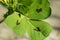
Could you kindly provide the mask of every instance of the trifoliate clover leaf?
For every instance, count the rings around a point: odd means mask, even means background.
[[[15,32],[17,35],[20,35],[23,36],[25,32],[27,32],[29,37],[30,37],[30,40],[44,40],[50,34],[51,31],[52,30],[51,25],[48,24],[47,22],[42,21],[42,19],[45,19],[48,18],[50,15],[51,14],[51,8],[50,8],[50,4],[49,3],[48,0],[1,0],[0,3],[4,4],[5,6],[7,6],[8,12],[4,16],[6,18],[4,22],[9,26],[9,28],[11,28],[13,30],[13,32]],[[15,11],[18,12],[18,13],[14,13]],[[19,14],[18,14],[19,13]]]
[[[8,16],[5,21],[6,24],[18,35],[22,35],[26,32],[27,32],[29,37],[30,37],[30,40],[42,40],[46,38],[50,33],[52,28],[50,27],[52,26],[47,23],[43,21],[39,20],[38,21],[34,20],[30,20],[26,17],[22,15],[21,16],[20,18],[18,15],[19,14],[13,14],[9,16]],[[35,37],[36,37],[36,38],[35,39]]]

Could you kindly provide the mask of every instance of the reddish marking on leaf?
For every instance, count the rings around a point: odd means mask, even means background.
[[[17,19],[16,24],[17,25],[21,24],[20,23]]]
[[[40,32],[41,30],[40,31],[39,27],[35,27],[37,28],[33,30]]]
[[[39,8],[35,10],[38,12],[38,13],[42,11],[42,8]]]

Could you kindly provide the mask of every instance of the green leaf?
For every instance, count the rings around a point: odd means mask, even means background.
[[[5,21],[6,24],[18,35],[23,35],[24,33],[27,32],[31,40],[43,40],[43,39],[48,36],[51,31],[51,29],[52,29],[51,26],[47,23],[43,21],[39,21],[39,20],[37,21],[37,20],[30,20],[26,18],[25,16],[21,15],[21,17],[18,16],[18,14],[13,14],[7,17],[7,19]],[[39,27],[37,28],[37,27]],[[18,21],[17,21],[18,20]],[[39,29],[38,29],[39,28]]]
[[[51,10],[49,2],[47,0],[43,1],[45,0],[41,0],[42,3],[40,5],[39,0],[37,0],[33,2],[29,8],[29,9],[26,15],[28,17],[31,19],[41,19],[39,20],[44,19],[45,19],[49,17],[51,13]]]
[[[29,38],[31,39],[29,40],[44,40],[45,38],[45,36],[40,32],[35,31],[35,29],[36,27],[32,24],[29,22],[30,23],[30,27],[28,27],[28,30],[27,30]]]
[[[30,19],[31,24],[35,26],[37,28],[38,27],[44,36],[47,37],[52,30],[51,25],[46,22],[42,21],[33,21],[35,20],[31,21]]]
[[[43,40],[49,35],[52,30],[51,25],[46,22],[42,21],[39,21],[31,20],[29,21],[32,25],[32,26],[28,28],[28,33],[31,40]]]
[[[28,33],[30,40],[44,40],[45,38],[45,36],[40,32],[35,31],[34,28],[30,27]]]
[[[21,36],[24,35],[25,31],[26,33],[26,29],[27,23],[25,18],[22,14],[21,17],[19,20],[20,24],[13,28],[14,32],[16,32],[16,34]]]
[[[49,0],[4,0],[4,4],[6,4],[8,9],[8,14],[5,15],[6,19],[4,22],[9,26],[9,29],[10,27],[13,31],[14,32],[18,35],[23,36],[25,32],[27,32],[29,37],[30,37],[30,40],[43,40],[49,35],[52,30],[51,25],[46,22],[42,21],[42,19],[45,19],[49,17],[51,13],[51,10],[50,5],[48,1]],[[17,13],[13,13],[14,11],[19,12]],[[2,1],[2,3],[3,3],[3,2]],[[18,14],[19,13],[21,14]],[[23,15],[22,16],[22,14],[23,14]]]
[[[26,27],[24,26],[26,21],[25,20],[23,16],[21,17],[19,17],[17,13],[15,14],[13,14],[7,17],[5,21],[6,24],[18,35],[23,35],[24,34],[26,30],[25,31]],[[24,20],[23,21],[23,19],[24,19]]]

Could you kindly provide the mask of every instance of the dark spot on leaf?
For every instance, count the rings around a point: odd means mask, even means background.
[[[38,13],[42,11],[42,8],[39,8],[35,10],[38,12]]]
[[[17,25],[21,24],[20,23],[17,19],[16,24]]]
[[[36,27],[36,29],[34,29],[35,31],[40,32],[41,31],[39,27]]]
[[[21,17],[20,13],[19,12],[18,16]]]

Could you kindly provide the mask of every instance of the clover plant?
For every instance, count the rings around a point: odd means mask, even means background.
[[[11,28],[13,32],[14,32],[18,35],[23,36],[26,31],[28,35],[30,39],[31,40],[44,40],[47,36],[48,38],[49,33],[50,35],[51,29],[52,31],[51,25],[46,22],[42,21],[47,18],[51,15],[51,11],[50,4],[48,1],[49,0],[0,0],[0,4],[1,4],[8,9],[8,11],[5,15],[4,13],[4,17],[3,21],[7,24],[9,28]],[[15,12],[17,13],[14,13]]]

